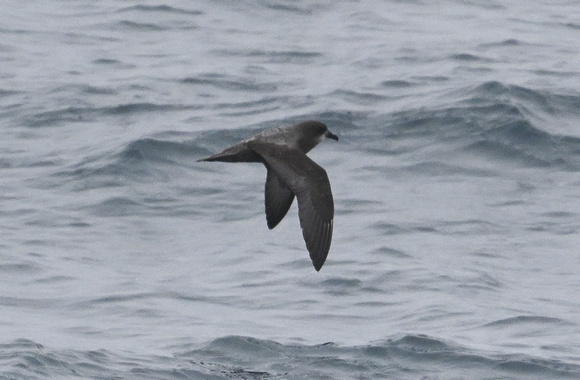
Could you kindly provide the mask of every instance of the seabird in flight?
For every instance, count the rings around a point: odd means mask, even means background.
[[[317,121],[306,121],[293,125],[268,129],[234,145],[216,154],[197,161],[246,162],[261,162],[266,166],[267,172],[265,188],[265,207],[267,224],[269,229],[276,227],[286,214],[296,196],[299,210],[299,218],[305,242],[315,269],[319,271],[326,260],[332,240],[334,207],[330,184],[326,171],[305,154],[327,137],[338,141],[338,136],[330,132],[325,124]]]

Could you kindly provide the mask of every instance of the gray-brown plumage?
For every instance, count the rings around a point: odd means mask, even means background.
[[[268,168],[265,187],[265,209],[268,228],[273,229],[285,216],[295,197],[298,201],[299,217],[304,239],[315,269],[319,271],[326,259],[332,240],[334,207],[330,184],[326,171],[309,158],[306,154],[325,138],[330,138],[338,141],[338,137],[330,132],[325,124],[315,121],[307,121],[295,125],[279,127],[266,130],[236,144],[219,153],[197,161],[250,162],[261,162]]]

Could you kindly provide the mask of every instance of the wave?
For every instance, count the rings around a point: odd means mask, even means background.
[[[211,185],[213,179],[207,179],[206,175],[209,171],[197,164],[196,160],[217,150],[220,140],[217,133],[206,134],[168,131],[133,140],[125,143],[111,142],[86,153],[78,162],[66,166],[62,166],[42,182],[44,187],[62,190],[81,195],[78,199],[78,207],[88,210],[91,214],[102,217],[115,217],[137,215],[191,215],[201,212],[195,203],[191,204],[186,201],[192,193],[208,194],[217,191]]]
[[[306,65],[311,64],[325,56],[321,53],[316,51],[296,50],[281,50],[259,49],[254,48],[250,49],[236,47],[232,47],[227,49],[216,49],[212,52],[220,56],[234,58],[238,57],[259,58],[265,63],[288,64]]]
[[[255,78],[234,77],[221,74],[202,74],[195,77],[188,77],[181,80],[182,83],[200,86],[206,85],[229,91],[237,91],[266,92],[272,92],[276,90],[278,86],[276,83],[258,83]]]
[[[361,346],[340,346],[331,342],[315,345],[286,345],[274,341],[241,336],[229,336],[216,339],[205,345],[187,344],[166,348],[167,355],[139,356],[125,352],[121,354],[102,349],[85,351],[53,349],[33,341],[22,339],[0,345],[0,377],[33,379],[50,378],[73,378],[96,379],[108,378],[149,379],[276,379],[300,378],[317,379],[339,378],[343,379],[380,378],[414,379],[425,378],[458,378],[483,379],[501,378],[520,379],[577,379],[580,375],[580,365],[560,360],[540,358],[518,354],[480,352],[425,335],[406,335],[401,337],[375,342]]]
[[[165,132],[131,141],[121,146],[110,146],[99,150],[93,154],[88,154],[79,162],[57,172],[52,176],[58,180],[57,184],[73,182],[78,190],[86,190],[98,187],[116,187],[134,183],[152,183],[163,181],[183,170],[190,168],[198,158],[207,152],[203,147],[191,140],[192,136],[188,133],[174,132]],[[68,181],[61,181],[64,176]]]
[[[541,316],[536,316],[523,315],[499,320],[486,324],[487,327],[511,327],[521,325],[535,324],[540,325],[573,325],[573,324],[564,320],[557,318]]]
[[[580,170],[580,138],[574,128],[565,128],[565,124],[552,125],[562,119],[576,119],[580,114],[580,96],[556,94],[493,81],[457,91],[451,104],[427,108],[411,109],[380,116],[374,124],[385,125],[381,130],[387,140],[374,138],[366,146],[373,151],[388,154],[403,154],[414,155],[414,161],[441,167],[441,161],[450,161],[449,152],[455,152],[451,162],[446,162],[446,166],[458,162],[457,158],[483,159],[495,163],[501,163],[527,167],[550,168],[573,171]]]
[[[114,117],[134,115],[150,112],[160,113],[169,112],[198,109],[200,107],[192,106],[150,103],[145,102],[141,103],[130,103],[99,107],[77,107],[73,106],[47,111],[41,111],[33,112],[23,120],[22,124],[28,127],[44,127],[61,126],[67,123],[79,123],[102,120],[103,117]],[[94,87],[82,86],[82,91],[86,93],[99,94],[114,90],[100,89]]]
[[[189,10],[175,7],[167,5],[136,5],[123,8],[118,10],[117,13],[135,12],[154,13],[171,13],[193,15],[202,15],[203,12],[195,10]]]
[[[491,59],[478,56],[473,54],[465,53],[457,53],[459,54],[454,54],[450,56],[451,60],[470,62],[487,62],[485,63],[494,62]]]

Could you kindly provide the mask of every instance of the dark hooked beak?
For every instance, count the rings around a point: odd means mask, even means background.
[[[327,131],[325,135],[327,139],[328,138],[333,139],[337,141],[339,140],[338,136],[334,134],[329,131]]]

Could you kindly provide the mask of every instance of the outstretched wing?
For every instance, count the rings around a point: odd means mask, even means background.
[[[272,229],[277,226],[287,213],[294,199],[294,194],[290,188],[285,183],[267,163],[266,165],[267,171],[267,175],[265,187],[265,209],[268,228]]]
[[[263,158],[268,168],[276,174],[296,196],[298,202],[300,223],[307,248],[314,266],[317,271],[321,268],[325,261],[329,251],[332,237],[333,225],[334,207],[330,184],[326,171],[299,150],[282,145],[253,142],[248,146]]]

